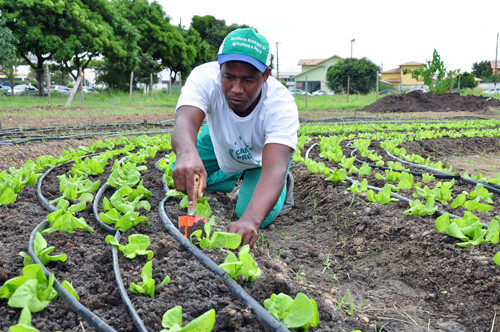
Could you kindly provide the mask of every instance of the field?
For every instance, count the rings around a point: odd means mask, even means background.
[[[43,235],[49,246],[56,247],[50,255],[67,254],[67,262],[50,262],[46,266],[58,281],[69,280],[80,297],[79,302],[97,316],[91,324],[86,313],[77,313],[61,298],[57,298],[43,310],[32,314],[32,326],[41,331],[161,331],[163,313],[177,305],[183,308],[183,325],[213,308],[216,312],[215,331],[258,331],[281,328],[254,304],[261,305],[273,294],[284,293],[294,297],[300,292],[317,301],[320,323],[309,331],[500,331],[500,266],[493,261],[500,249],[498,235],[488,233],[500,215],[499,187],[500,183],[500,108],[498,100],[477,97],[459,98],[447,95],[438,100],[419,93],[386,97],[363,108],[348,111],[336,109],[302,110],[300,145],[291,167],[295,180],[294,193],[295,205],[290,214],[278,218],[262,232],[251,253],[263,274],[253,282],[238,281],[239,293],[235,295],[224,278],[208,269],[167,230],[168,219],[174,224],[185,211],[179,207],[179,198],[165,198],[164,171],[157,163],[170,153],[168,132],[173,122],[172,105],[144,105],[145,113],[138,108],[110,116],[95,106],[66,109],[61,106],[2,109],[0,116],[3,143],[0,147],[0,170],[19,169],[29,161],[44,156],[60,157],[66,151],[110,140],[116,144],[101,144],[94,152],[80,148],[83,154],[123,150],[123,143],[132,144],[130,154],[157,144],[158,152],[149,154],[141,164],[148,168],[140,173],[143,186],[151,192],[149,212],[140,212],[149,219],[121,235],[121,243],[125,244],[130,234],[144,234],[149,236],[154,254],[152,275],[156,282],[155,297],[131,293],[129,284],[141,282],[141,269],[148,260],[144,255],[130,260],[115,252],[118,263],[114,265],[111,245],[105,242],[106,236],[114,233],[100,226],[91,203],[77,213],[95,232],[77,228],[76,233],[55,232]],[[45,204],[61,196],[59,177],[73,175],[75,162],[41,170],[37,185],[25,185],[14,203],[0,206],[0,284],[22,275],[23,259],[18,252],[27,252],[30,235],[55,208]],[[406,174],[415,173],[412,186],[391,192],[414,202],[424,200],[424,187],[443,196],[434,198],[437,210],[419,215],[405,213],[411,206],[403,200],[387,203],[370,201],[368,191],[354,190],[365,178],[369,185],[380,189],[390,185],[398,187],[400,179],[388,170],[374,167],[366,174],[359,173],[363,162],[374,166],[379,158],[392,168],[406,167]],[[474,240],[481,231],[488,241],[465,247],[456,244],[464,242],[435,227],[441,212],[465,217],[470,209],[484,225],[466,236]],[[232,213],[235,202],[233,193],[206,192],[219,230],[235,218]],[[468,175],[478,177],[479,172],[491,195],[481,201],[481,212],[461,206],[452,208],[450,203],[463,192],[479,192],[478,186],[465,181]],[[392,155],[421,157],[429,162],[428,168],[441,168],[439,173],[415,167],[417,158],[410,164],[396,165],[379,143],[405,137],[397,146],[387,146]],[[19,321],[20,309],[9,307],[7,299],[0,299],[0,330],[5,331]],[[109,179],[114,161],[125,156],[117,153],[108,160],[101,173],[89,175],[89,179],[102,187]],[[129,315],[113,273],[114,266],[118,268],[136,315]],[[217,265],[222,263],[230,250],[215,249],[203,252]],[[103,211],[103,197],[111,199],[114,189],[104,190],[96,211]],[[356,170],[348,166],[350,156],[357,156]],[[451,196],[447,201],[442,187],[451,186]],[[159,286],[166,274],[172,279],[169,284]],[[344,160],[334,161],[333,155],[339,151]],[[438,176],[429,179],[421,173],[433,173]],[[477,226],[477,220],[472,220],[466,226]],[[97,319],[106,325],[97,329]],[[336,182],[332,173],[343,178]],[[138,140],[142,136],[159,138]],[[444,171],[455,176],[442,176]]]

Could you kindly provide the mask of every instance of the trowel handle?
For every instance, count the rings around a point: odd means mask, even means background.
[[[198,174],[195,173],[194,175],[193,182],[194,180],[193,191],[193,198],[192,202],[188,202],[188,215],[193,215],[193,217],[196,213],[197,206],[198,192],[200,179]]]

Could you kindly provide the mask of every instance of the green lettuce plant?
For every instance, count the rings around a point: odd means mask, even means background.
[[[166,311],[162,318],[162,326],[167,329],[163,329],[159,332],[208,332],[212,331],[215,324],[216,314],[214,309],[209,310],[189,323],[182,327],[182,306],[177,306],[167,311]]]
[[[33,250],[35,254],[43,265],[45,265],[49,262],[54,261],[59,261],[64,262],[68,259],[66,254],[61,254],[53,256],[48,255],[56,248],[54,247],[47,247],[47,241],[45,240],[40,232],[36,232],[33,246]],[[29,254],[25,252],[21,252],[18,254],[24,258],[23,265],[27,265],[34,264],[33,260]]]
[[[128,245],[120,245],[116,238],[111,235],[107,235],[104,242],[111,244],[123,253],[124,257],[129,259],[133,259],[137,257],[137,255],[143,255],[147,256],[147,259],[150,260],[154,257],[154,252],[148,249],[151,243],[149,238],[147,235],[139,234],[133,234],[128,237]]]
[[[283,293],[277,295],[273,293],[269,299],[264,300],[264,306],[267,311],[289,329],[299,329],[302,331],[308,331],[308,327],[316,327],[319,323],[319,315],[316,301],[309,299],[304,293],[298,293],[294,299]]]
[[[235,249],[239,247],[241,243],[241,235],[236,233],[218,232],[211,232],[211,228],[215,225],[215,218],[211,217],[204,225],[204,232],[206,236],[202,237],[202,230],[198,230],[193,232],[190,237],[190,242],[197,244],[201,247],[200,248],[209,250],[216,248],[221,249],[226,248],[231,249]]]
[[[257,267],[257,265],[250,253],[250,247],[247,243],[247,245],[242,246],[237,259],[234,253],[230,252],[226,258],[223,264],[219,265],[219,267],[225,270],[229,274],[232,279],[237,280],[239,275],[242,275],[246,281],[253,281],[262,275],[261,269]]]

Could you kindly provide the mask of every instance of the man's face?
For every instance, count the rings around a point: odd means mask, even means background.
[[[234,61],[230,61],[221,65],[221,76],[222,88],[229,106],[238,116],[246,116],[252,112],[259,100],[259,98],[262,88],[262,84],[266,82],[270,72],[269,67],[264,74],[251,65],[244,62]]]

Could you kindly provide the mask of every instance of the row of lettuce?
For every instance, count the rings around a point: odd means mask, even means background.
[[[379,124],[341,125],[318,125],[305,127],[299,139],[299,151],[294,156],[295,161],[303,163],[310,172],[324,174],[326,181],[350,183],[349,191],[357,195],[364,195],[368,201],[386,204],[398,201],[405,197],[395,193],[403,192],[414,199],[407,199],[409,207],[403,214],[421,216],[435,216],[436,229],[460,240],[456,245],[464,247],[486,243],[499,244],[500,216],[496,215],[489,221],[481,221],[479,215],[498,207],[498,199],[494,202],[494,194],[486,188],[494,188],[497,196],[500,191],[500,174],[494,174],[491,178],[480,174],[458,174],[453,172],[452,166],[445,168],[441,161],[434,161],[416,154],[408,154],[402,144],[409,141],[429,139],[487,137],[500,137],[500,120],[476,120],[444,123]],[[454,193],[455,178],[470,179],[475,180],[475,185],[471,185],[471,190]],[[304,152],[306,146],[310,148],[315,145],[319,145],[320,152],[317,158],[309,158]],[[367,180],[371,175],[385,183],[382,188],[371,189]],[[493,256],[493,262],[500,266],[500,252]],[[385,148],[386,154],[381,155],[375,151]],[[461,217],[451,213],[456,211],[462,211]],[[347,147],[354,149],[354,153],[346,152]],[[415,173],[415,165],[421,171]],[[436,179],[442,174],[445,179]]]
[[[29,161],[20,169],[11,169],[0,173],[2,190],[0,196],[1,205],[9,206],[14,204],[25,186],[35,184],[45,170],[67,163],[72,163],[71,171],[57,176],[61,195],[50,202],[52,212],[47,215],[48,227],[36,234],[32,251],[43,265],[53,261],[61,264],[67,261],[66,254],[49,255],[55,248],[49,247],[42,235],[57,232],[75,233],[79,229],[93,233],[94,229],[78,214],[94,201],[102,185],[100,180],[91,181],[93,177],[105,173],[108,164],[113,161],[106,184],[114,189],[109,198],[102,197],[102,209],[95,218],[123,234],[143,222],[149,226],[148,214],[152,208],[148,200],[153,194],[144,186],[141,176],[148,169],[144,164],[148,159],[155,158],[158,151],[171,151],[170,134],[158,136],[133,136],[129,139],[121,136],[117,139],[98,141],[87,147],[80,146],[77,150],[69,149],[56,158],[52,156],[41,156],[35,161]],[[37,331],[31,324],[31,314],[40,311],[59,296],[53,287],[54,275],[46,276],[40,264],[35,264],[28,253],[21,252],[25,266],[20,276],[7,280],[0,290],[0,298],[8,299],[7,305],[22,310],[18,324],[11,327],[9,331]],[[215,219],[209,204],[210,196],[198,199],[197,216],[203,216],[209,219],[202,230],[191,233],[190,241],[204,250],[221,249],[231,250],[219,267],[225,270],[232,279],[242,282],[251,282],[263,275],[253,258],[248,245],[242,246],[236,254],[232,252],[240,247],[241,235],[214,231]],[[300,292],[294,299],[287,294],[279,293],[264,301],[265,308],[288,329],[301,329],[319,325],[319,316],[316,302]],[[166,287],[170,281],[169,275],[154,278],[152,262],[155,253],[148,248],[151,244],[149,237],[143,234],[130,234],[127,244],[121,244],[113,235],[108,235],[105,241],[119,250],[125,258],[134,259],[139,256],[147,256],[147,261],[142,268],[141,281],[131,283],[129,288],[132,293],[155,297],[156,279],[163,281],[158,285]],[[182,327],[182,306],[178,305],[165,312],[162,319],[163,331],[195,331],[201,329],[209,331],[214,327],[216,314],[213,308]],[[173,187],[170,165],[175,159],[175,153],[169,153],[157,163],[159,169],[164,170],[164,180],[168,187]],[[177,200],[182,208],[187,207],[187,195],[170,188],[165,195]],[[61,284],[78,300],[78,294],[69,282],[65,281]]]

